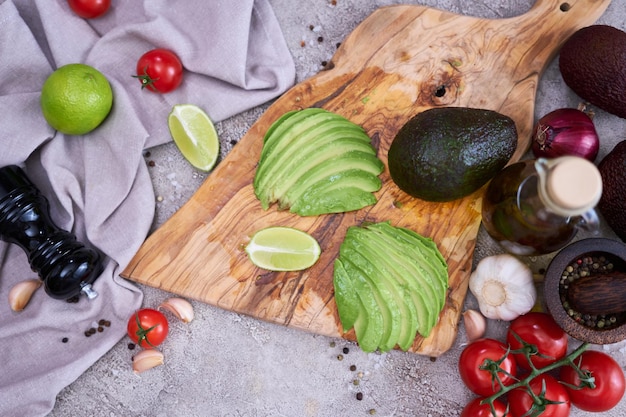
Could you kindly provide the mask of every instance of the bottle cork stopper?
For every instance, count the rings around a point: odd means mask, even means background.
[[[593,163],[583,158],[575,157],[566,157],[552,168],[547,178],[546,190],[553,204],[569,216],[580,215],[594,208],[600,200],[602,193],[602,179],[598,169]]]

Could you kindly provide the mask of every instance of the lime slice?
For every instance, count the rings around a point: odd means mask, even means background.
[[[180,104],[174,106],[168,117],[168,124],[171,135],[174,141],[182,154],[188,161],[193,166],[203,171],[210,171],[216,164],[219,154],[219,139],[215,128],[210,118],[202,109],[195,105],[189,104]]]
[[[294,228],[277,226],[265,228],[255,233],[245,249],[252,263],[261,268],[272,271],[296,271],[308,268],[314,264],[319,258],[321,251],[319,244],[313,237],[305,232]]]

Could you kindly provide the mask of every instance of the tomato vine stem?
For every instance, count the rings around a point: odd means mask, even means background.
[[[533,349],[527,349],[526,345],[531,346],[524,341],[524,345],[520,350],[526,357],[530,365],[531,370],[526,377],[510,385],[505,386],[500,383],[501,390],[482,400],[480,404],[489,404],[492,409],[492,414],[496,416],[493,406],[493,402],[500,397],[513,390],[522,387],[528,390],[530,395],[533,397],[535,403],[537,403],[537,395],[532,392],[529,385],[532,380],[538,376],[556,369],[563,366],[569,366],[573,367],[579,371],[579,367],[575,364],[574,360],[587,350],[590,344],[588,342],[584,342],[568,355],[542,368],[536,368],[530,359]],[[545,393],[540,393],[540,402],[547,404],[549,400],[545,400]],[[496,378],[498,371],[502,372],[502,370],[488,370],[494,372]],[[509,350],[503,357],[514,352]]]

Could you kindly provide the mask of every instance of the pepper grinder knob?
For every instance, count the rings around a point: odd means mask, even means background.
[[[60,229],[52,220],[49,211],[49,202],[45,197],[29,179],[21,168],[15,165],[0,168],[0,240],[20,246],[26,253],[32,270],[36,272],[44,283],[45,292],[54,299],[72,299],[82,294],[93,300],[98,294],[91,286],[98,277],[103,269],[99,253],[79,242],[73,233]]]

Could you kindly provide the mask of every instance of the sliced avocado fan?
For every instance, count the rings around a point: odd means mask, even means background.
[[[448,288],[448,269],[445,260],[433,241],[409,229],[392,226],[388,221],[349,227],[334,265],[334,294],[340,320],[344,331],[354,328],[357,340],[361,348],[368,353],[377,350],[382,352],[390,350],[397,346],[405,351],[411,348],[417,333],[426,338],[437,323],[439,315],[444,306]]]
[[[351,211],[375,204],[377,200],[373,193],[381,188],[382,183],[379,177],[385,167],[376,155],[376,151],[364,129],[339,115],[320,108],[309,108],[286,113],[270,126],[265,136],[260,159],[253,182],[254,191],[263,208],[267,210],[273,203],[277,203],[280,209],[288,209],[292,212],[302,216],[310,216]]]

